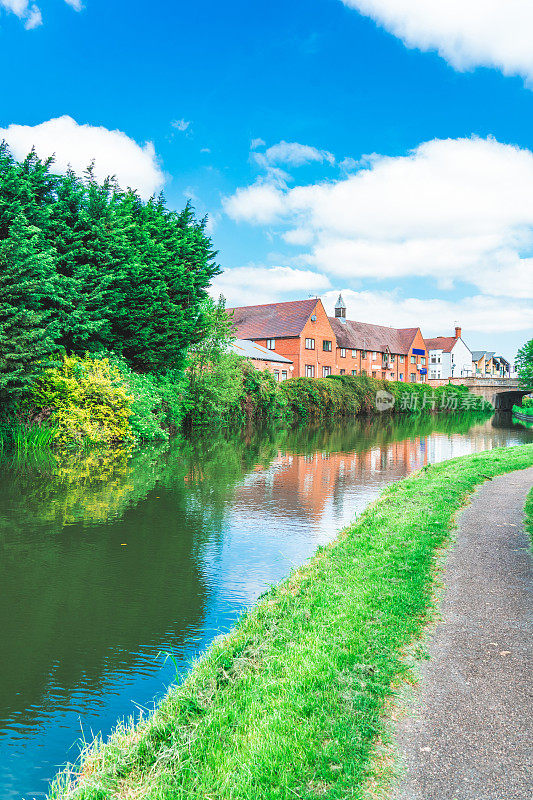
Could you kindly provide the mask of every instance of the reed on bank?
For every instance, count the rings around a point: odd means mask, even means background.
[[[80,764],[56,779],[49,796],[55,800],[172,800],[226,800],[287,800],[295,798],[364,798],[372,776],[376,742],[385,734],[384,711],[400,681],[410,676],[404,653],[415,646],[431,616],[437,551],[447,542],[456,514],[477,485],[492,476],[533,465],[533,444],[479,453],[426,467],[417,474],[390,485],[370,508],[331,545],[319,549],[311,560],[265,594],[228,635],[217,640],[203,658],[196,662],[183,683],[172,688],[160,707],[146,719],[121,724],[107,742],[96,741],[83,755]]]

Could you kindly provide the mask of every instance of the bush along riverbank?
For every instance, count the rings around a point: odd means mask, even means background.
[[[520,406],[514,405],[512,409],[513,415],[517,417],[521,421],[528,423],[533,423],[533,397],[524,397],[522,400],[522,405]]]
[[[172,434],[183,428],[221,428],[323,421],[389,412],[395,414],[416,414],[485,411],[488,404],[461,386],[442,386],[434,390],[425,385],[390,382],[368,377],[334,376],[324,379],[297,378],[278,384],[270,373],[258,371],[252,363],[229,352],[219,344],[209,343],[209,337],[190,350],[187,370],[154,374],[135,373],[123,358],[111,354],[96,356],[63,356],[60,361],[37,376],[20,399],[3,429],[3,440],[20,450],[53,446],[62,450],[166,440]]]
[[[121,724],[105,744],[97,741],[86,750],[79,766],[58,777],[49,796],[55,800],[116,800],[131,797],[162,800],[218,798],[280,800],[326,796],[330,798],[365,797],[368,785],[374,781],[375,746],[385,734],[384,712],[397,684],[411,675],[403,653],[412,650],[431,616],[437,551],[447,542],[455,515],[477,485],[490,477],[533,465],[533,444],[475,454],[426,467],[419,473],[389,486],[361,518],[286,580],[268,592],[228,635],[218,640],[194,666],[182,684],[172,688],[160,707],[148,719]]]

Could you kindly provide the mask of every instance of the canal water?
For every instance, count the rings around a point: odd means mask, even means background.
[[[533,432],[512,424],[510,418],[454,416],[403,420],[386,419],[355,421],[332,427],[173,442],[170,446],[107,457],[94,454],[60,463],[3,461],[0,480],[0,799],[44,798],[49,780],[67,760],[76,760],[80,740],[108,734],[118,719],[154,706],[169,685],[216,636],[230,628],[244,608],[254,603],[262,592],[312,555],[317,546],[328,542],[378,495],[383,486],[431,462],[491,448],[533,441]]]

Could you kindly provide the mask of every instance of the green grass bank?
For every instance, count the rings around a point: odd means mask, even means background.
[[[107,742],[89,745],[79,766],[57,779],[50,793],[51,799],[102,800],[142,798],[148,800],[234,800],[367,797],[365,788],[372,780],[374,746],[384,731],[384,711],[399,682],[410,676],[403,654],[416,643],[431,616],[437,550],[447,542],[457,512],[477,485],[493,476],[533,465],[533,444],[481,453],[426,467],[421,472],[389,486],[372,506],[330,545],[319,549],[312,559],[263,596],[228,635],[217,640],[204,657],[196,662],[183,683],[172,688],[160,707],[143,722],[121,724]]]

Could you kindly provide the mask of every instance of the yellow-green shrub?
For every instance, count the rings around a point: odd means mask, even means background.
[[[89,357],[65,356],[59,366],[45,371],[34,384],[28,401],[48,417],[47,421],[57,429],[55,443],[60,445],[99,444],[110,444],[133,439],[129,421],[131,414],[132,398],[123,387],[123,378],[117,366],[111,364],[107,358],[95,359]]]

